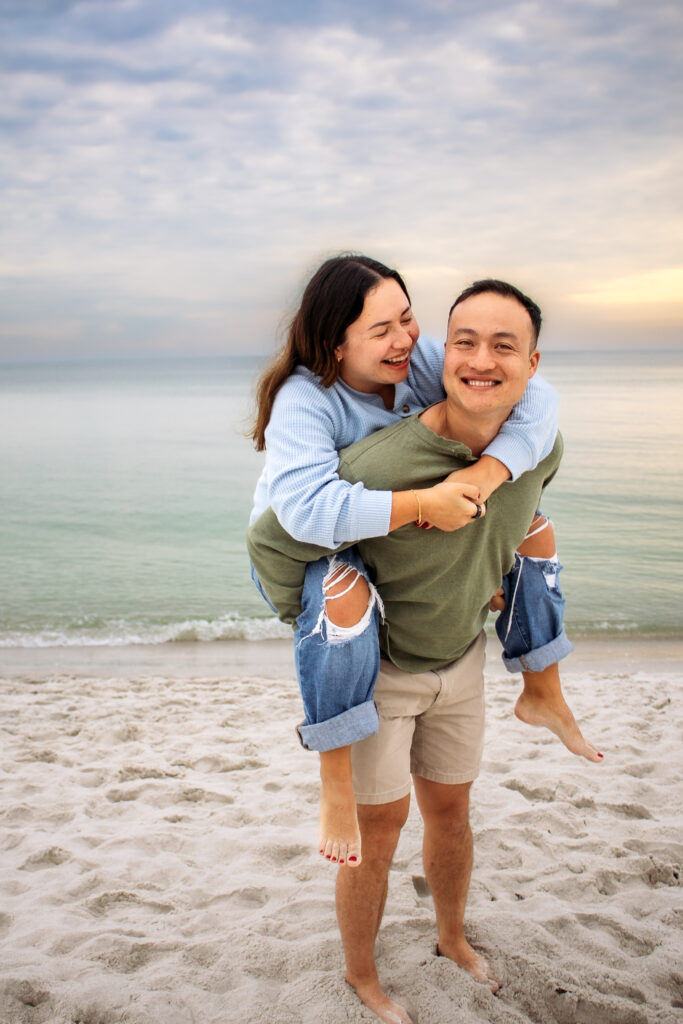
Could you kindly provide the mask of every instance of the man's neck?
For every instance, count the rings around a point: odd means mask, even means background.
[[[422,422],[439,436],[462,443],[469,448],[477,459],[498,433],[502,425],[512,410],[508,410],[503,415],[500,411],[490,416],[470,414],[454,406],[447,399],[424,411],[419,417]]]

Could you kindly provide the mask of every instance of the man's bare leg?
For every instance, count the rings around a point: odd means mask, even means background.
[[[364,859],[362,865],[353,871],[341,867],[338,874],[336,897],[337,914],[346,961],[346,980],[364,1004],[385,1024],[414,1024],[406,1010],[388,997],[381,987],[374,959],[374,945],[381,921],[387,894],[389,870],[401,829],[407,818],[409,806],[409,796],[400,800],[380,805],[358,805],[358,815],[363,843]]]
[[[500,982],[493,974],[486,960],[472,948],[465,937],[463,925],[473,858],[473,845],[469,817],[469,791],[472,783],[449,785],[433,782],[415,775],[414,780],[416,794],[424,823],[423,858],[425,874],[434,900],[438,931],[437,953],[449,958],[479,981],[486,984],[494,994],[500,988]]]
[[[350,745],[320,753],[321,791],[318,848],[321,855],[331,862],[355,867],[361,863],[361,839],[356,810],[356,803],[352,785]],[[345,628],[353,627],[361,621],[368,607],[370,593],[366,580],[359,574],[351,587],[345,574],[346,568],[342,563],[325,585],[326,613],[329,620],[337,626]]]

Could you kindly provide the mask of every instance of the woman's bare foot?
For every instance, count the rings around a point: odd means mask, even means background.
[[[443,949],[438,943],[435,955],[447,957],[469,973],[479,982],[487,985],[493,994],[497,993],[501,987],[501,982],[493,973],[486,959],[475,951],[464,938]]]
[[[597,764],[603,760],[603,756],[594,745],[585,739],[569,707],[563,697],[555,694],[539,696],[530,694],[525,691],[518,698],[514,712],[516,717],[527,724],[545,727],[555,734],[571,752]]]
[[[377,1017],[384,1024],[415,1024],[413,1019],[404,1008],[392,1001],[383,991],[378,980],[364,984],[352,984],[347,978],[347,982],[359,998]]]
[[[318,848],[321,855],[331,862],[356,867],[361,863],[361,840],[351,774],[350,747],[348,746],[320,753],[321,787],[320,818]]]

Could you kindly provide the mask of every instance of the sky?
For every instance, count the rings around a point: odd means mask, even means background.
[[[506,2],[502,0],[234,0],[0,0],[0,360],[262,353],[277,344],[307,279],[324,258],[339,251],[364,252],[403,272],[423,334],[444,336],[446,312],[458,290],[482,276],[504,277],[528,291],[544,308],[547,347],[681,346],[683,334],[681,66],[683,9],[677,0],[569,0]]]

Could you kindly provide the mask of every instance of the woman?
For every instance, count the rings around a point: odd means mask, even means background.
[[[373,491],[343,481],[337,476],[338,450],[375,431],[442,399],[443,346],[429,341],[417,346],[419,332],[405,284],[398,273],[367,257],[347,255],[328,259],[310,279],[282,350],[259,381],[257,422],[253,434],[257,449],[267,451],[266,466],[257,486],[251,522],[270,505],[283,526],[294,538],[330,548],[387,533],[413,522],[452,531],[485,514],[484,501],[500,483],[535,466],[551,450],[556,431],[556,394],[536,375],[525,396],[477,464],[426,490],[398,492]],[[323,558],[307,567],[302,609],[295,636],[296,666],[307,719],[298,729],[304,746],[320,751],[322,788],[319,850],[328,860],[353,865],[360,863],[360,844],[351,779],[350,745],[377,730],[377,714],[371,698],[379,666],[378,621],[382,603],[354,549],[332,559]],[[572,649],[561,627],[561,614],[559,626],[561,657]]]

